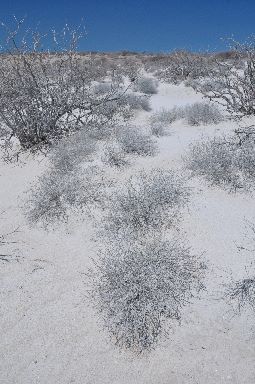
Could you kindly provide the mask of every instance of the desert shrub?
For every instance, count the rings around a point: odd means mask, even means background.
[[[117,237],[118,234],[122,237],[126,235],[139,236],[140,232],[145,232],[152,228],[158,229],[165,225],[172,224],[174,220],[178,217],[180,209],[189,201],[190,189],[185,184],[185,180],[172,171],[158,169],[154,169],[149,172],[142,171],[136,175],[131,177],[122,188],[113,192],[108,201],[108,213],[104,219],[104,226],[107,235]]]
[[[121,103],[129,106],[131,110],[139,110],[150,111],[151,109],[148,97],[128,92],[130,93],[126,93],[121,99]]]
[[[232,302],[236,303],[239,311],[246,307],[250,306],[254,312],[255,310],[255,277],[251,277],[251,278],[242,279],[235,282],[228,287],[226,294],[227,298]]]
[[[151,125],[153,125],[157,123],[161,123],[166,125],[170,125],[171,124],[175,121],[183,117],[181,108],[174,107],[174,108],[168,110],[168,109],[163,108],[156,112],[150,117],[150,121]]]
[[[216,124],[223,120],[223,116],[219,110],[215,105],[201,102],[202,103],[195,103],[190,105],[184,106],[175,107],[168,110],[164,108],[156,112],[151,116],[150,121],[151,127],[157,123],[161,123],[166,125],[170,125],[175,121],[181,119],[185,119],[189,125],[212,124]]]
[[[245,116],[255,115],[255,104],[254,99],[255,87],[254,83],[255,69],[255,43],[254,36],[243,43],[237,42],[230,38],[230,47],[233,53],[233,58],[230,60],[216,59],[213,70],[208,71],[206,86],[203,84],[198,89],[204,96],[213,101],[224,106],[230,115],[235,118],[241,118]]]
[[[63,139],[55,145],[52,149],[50,153],[50,159],[52,164],[55,169],[59,171],[66,172],[72,171],[84,161],[90,159],[92,154],[96,151],[96,144],[86,132],[87,131],[83,130],[71,136]]]
[[[167,136],[170,133],[167,130],[167,129],[164,124],[163,124],[159,122],[157,123],[152,124],[150,128],[151,128],[151,131],[152,135],[156,136],[157,137]]]
[[[232,279],[231,283],[227,285],[225,293],[226,295],[226,299],[236,306],[237,306],[238,312],[240,312],[246,308],[250,308],[255,314],[255,280],[254,261],[253,261],[245,267],[246,274],[245,278],[236,281]],[[248,239],[248,246],[242,246],[238,249],[244,251],[251,253],[254,259],[255,251],[254,245],[255,243],[255,225],[251,222],[247,222],[248,226],[246,224],[246,242]]]
[[[154,57],[154,63],[150,63],[150,67],[148,69],[153,72],[156,77],[161,80],[168,83],[179,84],[183,81],[190,79],[197,79],[206,76],[208,72],[208,69],[211,65],[211,60],[210,56],[204,55],[195,54],[190,52],[184,51],[176,51],[169,54],[162,55],[158,58]]]
[[[128,154],[135,154],[143,156],[154,156],[157,152],[157,147],[156,142],[149,134],[142,132],[141,128],[136,127],[131,125],[129,126],[123,126],[118,129],[116,133],[117,139],[123,151]]]
[[[94,204],[100,200],[102,196],[102,191],[104,184],[102,172],[95,166],[91,166],[78,173],[77,170],[65,174],[53,168],[41,176],[35,185],[30,191],[30,195],[25,207],[25,212],[28,220],[31,224],[38,223],[46,227],[56,224],[59,221],[66,221],[70,211],[75,209],[80,212],[89,205]]]
[[[97,121],[96,119],[93,121],[91,121],[86,124],[84,124],[83,129],[91,139],[98,141],[102,140],[106,140],[110,138],[113,132],[113,130],[114,124],[110,123],[109,125],[108,121]],[[104,114],[111,113],[110,108],[111,110],[111,106],[110,104],[106,107],[107,111],[104,107]]]
[[[23,30],[22,21],[16,21],[14,29],[6,27],[6,41],[1,43],[1,52],[0,69],[0,105],[1,123],[5,129],[5,140],[13,137],[18,140],[22,150],[30,150],[35,151],[46,145],[51,145],[55,141],[80,129],[86,121],[95,118],[100,121],[104,121],[108,118],[114,118],[112,107],[116,107],[115,111],[118,115],[119,103],[111,103],[125,93],[121,81],[116,78],[113,72],[108,74],[104,65],[91,56],[84,57],[78,50],[79,39],[84,35],[82,29],[73,30],[67,26],[58,34],[53,27],[46,36],[38,31]],[[101,81],[107,74],[112,87],[109,93],[102,93],[102,87],[110,87],[102,84],[100,92],[94,92],[95,81]],[[111,114],[100,114],[100,106],[107,103],[111,105]]]
[[[154,348],[160,336],[166,333],[165,320],[180,321],[183,307],[189,304],[194,295],[203,288],[202,281],[204,270],[203,266],[199,259],[190,253],[190,249],[177,242],[166,241],[159,239],[154,239],[150,241],[136,243],[125,247],[121,246],[108,249],[101,255],[95,266],[94,270],[90,273],[91,285],[90,293],[94,303],[102,318],[105,327],[118,347],[131,350],[138,353]]]
[[[182,114],[182,109],[180,108],[175,107],[169,110],[163,108],[153,114],[150,118],[150,126],[152,134],[157,137],[164,136],[168,134],[167,128],[175,121],[183,117]]]
[[[128,164],[128,161],[125,154],[119,146],[118,144],[110,143],[105,148],[103,155],[102,154],[101,160],[106,164],[112,167],[116,167],[119,168],[124,166]]]
[[[139,77],[134,86],[134,90],[138,92],[144,93],[149,95],[154,94],[156,94],[158,90],[157,91],[158,85],[158,81],[155,79],[148,77]]]
[[[221,121],[223,120],[222,114],[221,114],[219,110],[216,106],[212,104],[202,103],[194,103],[194,104],[184,107],[183,112],[183,114],[189,125],[211,124],[217,124]]]
[[[192,146],[189,155],[186,159],[187,167],[192,170],[193,174],[200,176],[204,176],[211,184],[220,186],[232,190],[254,188],[255,174],[255,143],[253,139],[248,139],[240,143],[236,136],[230,136],[232,137],[224,138],[220,137],[203,141]]]

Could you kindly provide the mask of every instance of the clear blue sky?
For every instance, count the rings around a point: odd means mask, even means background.
[[[42,1],[30,0],[0,0],[1,19],[7,22],[14,13],[18,18],[27,15],[27,22],[30,26],[39,22],[43,31],[52,26],[59,28],[66,22],[72,25],[78,24],[83,17],[88,34],[86,39],[81,46],[82,50],[114,51],[119,50],[154,51],[169,51],[176,48],[180,49],[184,48],[196,51],[205,50],[223,50],[224,46],[220,39],[234,35],[237,39],[242,40],[255,33],[255,0],[139,0],[68,0],[46,0]]]

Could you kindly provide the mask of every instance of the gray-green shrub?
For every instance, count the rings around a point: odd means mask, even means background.
[[[165,320],[180,321],[182,314],[182,309],[190,303],[192,299],[203,287],[202,281],[204,273],[204,268],[199,258],[191,254],[190,249],[180,243],[167,241],[160,239],[153,239],[149,241],[132,243],[128,246],[113,246],[107,249],[99,258],[90,274],[91,287],[90,292],[93,302],[101,316],[104,326],[117,346],[138,353],[155,348],[157,342],[166,330]]]

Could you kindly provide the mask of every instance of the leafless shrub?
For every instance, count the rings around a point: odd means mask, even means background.
[[[102,80],[107,74],[104,67],[98,61],[94,62],[92,57],[85,57],[77,51],[79,41],[83,34],[81,29],[72,30],[66,26],[61,33],[52,32],[45,36],[37,32],[24,32],[24,38],[22,34],[22,22],[17,21],[14,30],[6,29],[7,35],[5,47],[0,62],[0,113],[1,123],[5,128],[5,135],[6,139],[13,137],[18,139],[22,148],[35,150],[81,128],[85,123],[92,122],[94,117],[101,122],[110,117],[103,114],[101,106],[110,103],[118,108],[114,102],[120,97],[120,81],[111,74],[111,91],[105,95],[93,93],[93,85],[95,81]],[[47,50],[44,44],[50,44],[53,48],[54,53]],[[115,113],[111,111],[110,118]]]
[[[210,183],[232,190],[242,189],[246,190],[254,187],[255,177],[255,141],[249,138],[240,143],[239,139],[238,140],[236,135],[225,138],[219,137],[196,144],[191,147],[190,153],[186,160],[186,163],[189,169],[196,175],[205,177]]]
[[[209,71],[206,81],[198,88],[204,95],[206,97],[224,106],[229,113],[235,118],[241,118],[244,116],[255,114],[255,104],[254,99],[255,87],[254,83],[255,69],[255,50],[254,37],[244,44],[231,40],[231,46],[235,53],[235,60],[230,61],[216,59],[213,71]]]
[[[71,172],[64,173],[53,168],[43,175],[39,179],[35,186],[31,189],[29,198],[26,204],[26,214],[28,221],[32,224],[38,223],[46,227],[51,226],[61,221],[67,221],[71,209],[81,212],[90,205],[99,202],[102,197],[102,192],[104,184],[103,175],[101,171],[96,166],[86,167],[83,171],[77,172],[77,169]]]
[[[112,166],[110,167],[115,167],[119,168],[124,166],[128,164],[128,161],[125,154],[118,144],[111,143],[106,146],[103,154],[101,160],[106,164]]]
[[[151,131],[152,135],[156,136],[157,137],[167,136],[169,133],[167,129],[164,124],[163,124],[159,122],[157,123],[155,123],[151,124]]]
[[[197,103],[199,102],[192,104],[187,106],[183,108],[183,115],[187,121],[189,125],[214,124],[217,124],[223,120],[223,117],[221,113],[218,108],[214,105],[205,103]]]
[[[157,80],[150,77],[139,77],[134,85],[134,89],[135,91],[150,95],[155,94],[158,92],[158,82]]]
[[[249,266],[248,264],[245,269],[246,271],[246,277],[242,279],[236,281],[232,279],[233,281],[229,284],[228,284],[225,292],[226,298],[232,305],[237,306],[238,312],[240,312],[246,308],[250,307],[255,314],[255,280],[254,265],[254,261],[252,261]],[[246,235],[251,246],[244,246],[238,247],[240,250],[248,252],[253,255],[255,254],[255,250],[254,246],[255,242],[255,226],[252,222],[248,222],[248,231],[249,235]],[[251,231],[252,237],[249,236]]]
[[[49,155],[51,163],[55,170],[60,171],[64,173],[72,171],[80,165],[84,160],[89,160],[96,149],[96,144],[94,140],[92,140],[85,130],[83,130],[76,133],[71,136],[64,138],[59,142],[53,146]]]
[[[131,350],[137,354],[155,348],[158,338],[167,333],[165,320],[180,321],[183,307],[189,304],[196,293],[202,289],[203,267],[199,259],[191,254],[190,249],[177,242],[172,242],[154,239],[149,242],[139,242],[126,247],[120,246],[107,249],[105,254],[101,255],[93,270],[90,274],[91,288],[90,294],[97,308],[103,319],[103,324],[118,347]]]
[[[189,201],[190,190],[185,184],[184,178],[177,175],[172,171],[158,169],[154,169],[149,172],[142,171],[135,176],[132,176],[120,190],[114,191],[108,200],[108,213],[104,219],[104,228],[108,236],[119,237],[130,235],[139,237],[141,233],[153,228],[158,229],[165,225],[172,224],[174,220],[178,217],[180,210]]]
[[[151,126],[160,123],[167,125],[171,125],[175,121],[181,119],[185,119],[189,125],[212,124],[217,124],[224,119],[219,109],[215,105],[201,102],[198,102],[190,105],[175,107],[168,110],[164,108],[156,112],[151,116],[150,121]]]
[[[210,56],[205,55],[201,55],[190,52],[184,51],[177,51],[167,55],[163,55],[157,60],[155,60],[154,66],[150,66],[149,70],[152,71],[157,78],[165,82],[176,84],[178,84],[189,79],[197,79],[206,76],[210,65]]]
[[[241,311],[244,307],[249,306],[251,307],[254,312],[255,310],[255,277],[251,278],[242,279],[234,283],[230,286],[229,286],[227,291],[227,295],[226,295],[229,300],[236,303],[238,307],[238,310]]]
[[[183,117],[182,110],[181,108],[175,107],[173,108],[168,110],[168,109],[163,108],[158,111],[155,112],[150,118],[150,122],[151,126],[152,126],[158,123],[161,123],[165,125],[169,125],[173,123],[175,121]]]
[[[135,154],[143,156],[152,156],[157,153],[157,149],[156,142],[149,134],[142,132],[141,128],[136,127],[131,125],[129,126],[124,126],[120,127],[117,131],[117,139],[123,151],[128,154]]]
[[[129,92],[125,94],[121,99],[122,104],[128,105],[129,106],[131,110],[139,110],[150,111],[151,109],[149,102],[149,100],[147,96],[144,96]]]

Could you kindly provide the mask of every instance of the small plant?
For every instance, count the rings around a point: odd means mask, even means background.
[[[159,169],[154,169],[147,173],[143,171],[129,179],[124,187],[118,191],[114,191],[109,198],[108,214],[104,220],[105,229],[108,236],[118,237],[116,236],[124,237],[127,235],[140,236],[141,232],[145,232],[152,228],[159,229],[165,224],[169,225],[175,220],[179,213],[180,208],[184,206],[189,201],[190,192],[189,188],[185,185],[185,180],[171,171],[166,171]]]
[[[56,170],[63,172],[67,172],[72,171],[79,166],[83,161],[90,159],[92,155],[96,149],[96,145],[95,141],[91,139],[86,132],[83,130],[76,133],[69,137],[64,138],[53,147],[50,153],[50,159],[52,164]]]
[[[187,167],[192,171],[194,175],[203,176],[213,185],[215,185],[232,190],[242,189],[246,190],[254,187],[255,177],[255,141],[250,137],[241,142],[239,138],[235,135],[225,138],[220,137],[207,140],[192,146],[189,154],[186,160]]]
[[[190,249],[177,242],[164,241],[160,239],[154,239],[149,242],[139,242],[126,247],[122,246],[109,248],[101,255],[95,266],[94,270],[90,272],[91,289],[90,294],[102,318],[104,327],[108,330],[113,340],[118,347],[131,350],[138,354],[154,348],[159,338],[166,333],[165,320],[180,321],[183,307],[189,304],[191,300],[203,287],[202,283],[204,268],[199,259],[191,254]]]
[[[71,210],[75,209],[80,212],[85,209],[87,205],[94,204],[100,200],[102,195],[102,189],[104,184],[102,172],[99,171],[97,167],[91,166],[82,171],[78,172],[75,170],[72,172],[68,172],[65,174],[53,168],[39,178],[38,182],[30,192],[30,196],[26,204],[26,215],[30,224],[39,223],[46,227],[56,224],[59,221],[66,221]]]
[[[142,130],[137,127],[133,126],[124,126],[119,128],[117,131],[117,139],[121,147],[125,153],[130,154],[134,154],[144,156],[152,156],[157,153],[157,149],[156,142],[149,134],[142,132]]]
[[[128,160],[126,158],[125,154],[117,144],[111,143],[106,146],[103,155],[101,159],[104,163],[112,167],[116,167],[119,168],[124,166],[128,164]]]
[[[148,77],[139,77],[137,81],[134,86],[134,89],[135,91],[150,95],[155,94],[157,93],[158,89],[158,81],[155,79]]]
[[[161,123],[165,125],[169,125],[173,123],[175,121],[183,117],[182,114],[182,112],[180,108],[175,107],[169,110],[163,108],[156,112],[150,117],[150,121],[151,125],[152,126],[158,123]]]
[[[240,312],[244,307],[250,306],[254,312],[255,310],[255,277],[251,278],[242,279],[236,282],[229,287],[228,286],[227,297],[228,299],[233,302],[237,302],[236,303]]]
[[[183,113],[183,114],[189,125],[213,124],[217,124],[223,120],[222,114],[221,114],[219,110],[216,106],[212,104],[202,103],[195,103],[184,108]]]
[[[130,93],[127,93],[121,98],[120,103],[126,105],[128,105],[131,110],[143,110],[149,112],[151,109],[148,97],[146,96],[141,95],[128,92]]]
[[[246,308],[250,308],[255,314],[255,281],[254,264],[253,260],[249,265],[245,267],[246,273],[246,277],[236,281],[232,281],[227,287],[226,292],[226,298],[233,304],[237,305],[238,312],[240,312]],[[246,229],[251,233],[252,237],[245,235],[248,239],[250,246],[242,246],[238,248],[243,251],[251,252],[253,257],[255,253],[254,242],[255,244],[255,227],[254,223],[248,222],[248,226]]]
[[[219,110],[215,105],[206,103],[196,103],[182,107],[175,107],[169,110],[162,109],[152,115],[150,119],[151,127],[157,123],[162,123],[166,125],[170,125],[175,121],[181,119],[185,119],[189,125],[213,124],[217,124],[224,119]]]
[[[167,136],[169,133],[166,128],[165,125],[159,122],[157,123],[155,123],[151,125],[151,131],[152,135],[156,136],[157,137]]]

